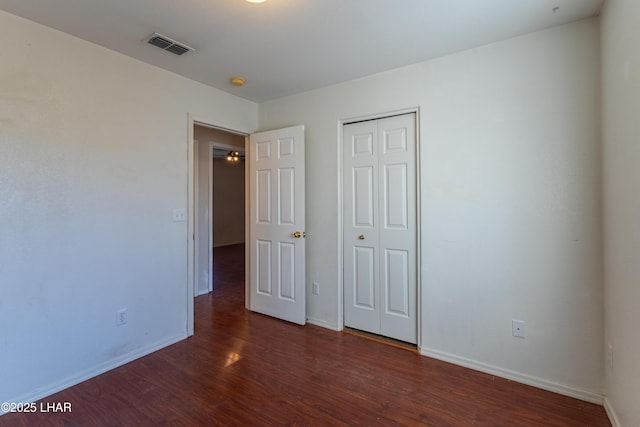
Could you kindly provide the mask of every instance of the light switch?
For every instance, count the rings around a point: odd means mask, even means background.
[[[174,209],[173,212],[173,221],[176,222],[181,222],[185,221],[186,218],[185,209]]]

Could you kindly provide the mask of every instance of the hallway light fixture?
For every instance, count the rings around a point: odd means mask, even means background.
[[[254,3],[262,3],[266,1],[267,0],[246,0],[247,2]]]
[[[240,158],[240,155],[238,151],[230,151],[226,156],[226,158],[227,162],[231,163],[235,163],[239,162]]]

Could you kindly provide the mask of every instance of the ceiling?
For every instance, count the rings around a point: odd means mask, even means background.
[[[0,9],[54,28],[249,100],[261,102],[377,73],[572,21],[598,15],[604,0],[272,0],[259,4],[236,0],[0,0]],[[182,56],[176,56],[148,44],[144,41],[155,31],[197,49]],[[246,77],[246,84],[241,87],[232,86],[228,80],[235,75]]]

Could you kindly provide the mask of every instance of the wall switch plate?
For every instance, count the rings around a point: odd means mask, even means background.
[[[512,319],[512,334],[514,337],[525,338],[525,322],[521,320]]]
[[[116,326],[120,326],[126,324],[127,322],[127,309],[121,309],[116,311]]]
[[[173,221],[176,222],[182,222],[186,220],[186,216],[185,209],[174,209],[173,212]]]
[[[312,294],[315,295],[319,295],[319,283],[317,282],[313,282],[312,285]]]
[[[613,367],[613,345],[609,343],[607,347],[607,356],[606,354],[607,360],[607,365],[611,370]]]

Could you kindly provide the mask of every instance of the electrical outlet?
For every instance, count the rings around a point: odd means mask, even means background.
[[[512,334],[514,337],[525,338],[525,322],[521,320],[512,319]]]
[[[319,283],[317,282],[313,282],[312,285],[312,294],[315,295],[319,295]]]
[[[173,221],[176,222],[183,222],[186,220],[186,216],[185,209],[174,209],[173,212]]]
[[[121,309],[116,311],[116,326],[120,326],[126,324],[127,322],[127,309]]]

